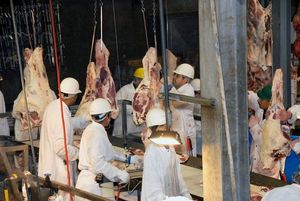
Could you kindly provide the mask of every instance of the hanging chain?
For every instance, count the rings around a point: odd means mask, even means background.
[[[95,0],[94,3],[94,14],[93,12],[94,16],[94,23],[96,24],[97,23],[96,19],[97,11],[97,0]]]
[[[152,4],[153,8],[153,32],[156,33],[156,5],[155,0],[153,0]]]
[[[147,48],[148,50],[149,48],[149,46],[148,33],[146,19],[145,15],[145,11],[144,0],[141,0],[141,10],[143,18],[144,28],[145,33],[145,37]]]
[[[102,12],[103,4],[102,0],[100,0],[100,30],[101,28],[100,33],[101,44],[100,45],[102,51],[103,48],[103,13]]]
[[[93,47],[94,47],[95,34],[97,22],[96,18],[97,14],[97,0],[95,0],[94,3],[94,26],[93,31],[92,42],[90,52],[89,62],[91,62],[92,56]]]
[[[145,12],[144,0],[141,0],[141,12],[145,13],[143,12]]]
[[[153,0],[152,4],[153,8],[153,26],[154,40],[155,50],[156,48],[156,54],[157,54],[157,44],[156,29],[156,3],[155,1],[157,0]],[[157,55],[156,55],[156,59],[157,59]]]

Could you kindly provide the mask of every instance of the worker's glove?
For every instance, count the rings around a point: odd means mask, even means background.
[[[129,172],[123,171],[122,170],[119,178],[120,179],[120,183],[124,183],[124,184],[128,183],[130,179],[130,175],[127,173]]]
[[[294,140],[291,144],[291,146],[294,152],[299,156],[300,156],[300,141],[298,140]]]
[[[253,115],[251,116],[250,117],[248,121],[248,125],[250,129],[251,128],[258,124],[259,122],[258,116],[257,118],[255,115]]]
[[[143,167],[143,158],[142,156],[134,155],[133,156],[129,156],[128,161],[129,164],[134,164],[135,168],[138,169],[142,169]]]

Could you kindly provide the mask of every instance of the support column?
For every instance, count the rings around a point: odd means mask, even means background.
[[[217,0],[199,0],[199,7],[200,63],[201,87],[201,95],[206,98],[215,98],[217,101],[217,107],[213,109],[206,107],[202,107],[202,132],[203,148],[202,152],[203,168],[204,196],[204,200],[209,201],[228,201],[234,200],[234,196],[239,200],[250,200],[250,189],[249,166],[247,112],[247,86],[246,77],[247,73],[246,62],[246,1],[234,0],[229,1]],[[230,170],[224,122],[221,101],[221,86],[218,80],[218,66],[221,65],[224,80],[225,96],[233,158],[236,194],[232,194],[232,181],[230,178]],[[217,34],[212,30],[215,22],[217,26]],[[217,17],[212,16],[214,10]],[[215,4],[215,9],[210,7]]]
[[[291,12],[291,0],[272,0],[272,22],[273,44],[273,73],[277,68],[281,68],[283,71],[283,88],[284,106],[287,108],[291,106],[291,78],[290,65],[291,65],[290,61],[291,53],[290,34]]]

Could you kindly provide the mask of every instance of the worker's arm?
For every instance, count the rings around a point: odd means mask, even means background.
[[[300,105],[293,105],[293,106],[289,108],[287,112],[290,112],[291,114],[291,115],[288,120],[288,123],[293,124],[300,116]]]
[[[71,120],[72,128],[75,129],[84,129],[90,122],[89,120],[82,116],[75,116],[77,117],[72,117]]]
[[[190,103],[181,101],[175,100],[177,101],[171,101],[172,108],[173,107],[177,109],[184,108],[192,104]],[[170,91],[168,92],[170,93],[182,95],[190,96],[194,97],[192,96],[195,96],[189,93],[181,93],[177,91],[175,87],[172,87]]]
[[[104,147],[107,145],[104,145],[105,142],[99,134],[100,133],[94,133],[90,136],[95,140],[92,140],[92,145],[91,143],[89,150],[88,148],[90,158],[91,160],[91,165],[93,168],[96,174],[101,173],[107,178],[111,181],[115,182],[119,182],[126,183],[129,181],[129,175],[126,171],[122,171],[116,167],[111,164],[111,163],[106,161],[100,148],[98,147]]]
[[[262,133],[262,127],[260,126],[258,117],[257,117],[254,115],[253,115],[249,118],[249,122],[248,125],[249,123],[250,132],[254,141],[257,142],[260,140]]]
[[[73,142],[69,142],[74,138],[72,137],[73,133],[73,130],[71,124],[71,115],[68,115],[68,111],[64,111],[65,117],[64,121],[65,123],[66,136],[68,155],[69,160],[72,161],[76,160],[78,158],[78,154],[79,152],[78,148],[72,145]],[[56,131],[57,132],[53,133],[54,146],[54,150],[57,155],[61,158],[65,160],[66,159],[66,155],[64,145],[64,139],[62,123],[61,120],[57,126]]]

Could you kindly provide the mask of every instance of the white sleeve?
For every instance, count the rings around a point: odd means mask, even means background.
[[[129,175],[126,171],[122,171],[114,166],[110,163],[106,161],[104,156],[99,147],[103,147],[103,140],[96,138],[91,145],[89,151],[90,151],[89,156],[91,164],[91,166],[95,168],[96,173],[103,173],[103,175],[111,181],[118,182],[127,182],[129,179]]]
[[[124,99],[126,92],[125,93],[125,88],[126,84],[125,86],[121,87],[116,94],[116,98],[117,100],[121,100]]]
[[[78,117],[72,117],[71,120],[72,128],[75,129],[84,129],[89,123],[89,121],[85,118],[81,116],[76,116]]]
[[[262,129],[260,125],[258,124],[257,124],[251,128],[250,131],[252,137],[255,142],[259,142],[261,138],[262,134]]]
[[[122,162],[126,162],[126,159],[125,155],[114,150],[114,159]]]
[[[55,152],[60,158],[65,159],[66,159],[66,155],[64,147],[64,138],[63,131],[62,122],[60,121],[57,128],[55,133],[53,133],[54,149]],[[64,111],[65,119],[64,118],[66,133],[67,140],[66,138],[67,143],[68,157],[70,161],[73,161],[77,159],[78,157],[79,152],[78,148],[68,143],[69,141],[69,137],[70,139],[72,134],[73,135],[71,127],[71,121],[70,117],[67,117],[67,115],[66,111]]]
[[[144,201],[151,201],[164,200],[165,196],[162,191],[163,188],[161,179],[163,179],[159,177],[159,171],[160,171],[157,166],[157,164],[156,157],[152,154],[148,152],[148,153],[145,154],[144,162],[144,166],[142,184],[142,195],[141,200]]]
[[[288,123],[293,124],[297,119],[298,116],[300,119],[300,105],[294,105],[287,110],[289,111],[292,113],[292,117],[288,120]]]

